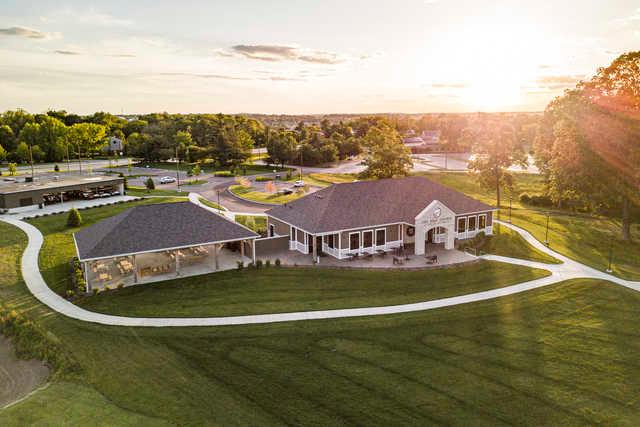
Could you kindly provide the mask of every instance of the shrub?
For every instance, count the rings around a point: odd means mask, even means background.
[[[263,266],[263,261],[261,260],[257,260],[255,266],[258,270],[259,269]]]
[[[69,212],[67,220],[67,225],[70,227],[78,227],[81,225],[82,221],[81,215],[77,209],[73,208]]]
[[[281,262],[279,258],[278,257],[275,261],[275,265],[276,267],[280,267],[281,266]]]
[[[54,166],[54,170],[55,172],[59,172],[60,170],[59,166],[57,165],[59,164],[55,164]]]
[[[522,194],[521,194],[519,198],[520,202],[524,203],[525,204],[530,204],[531,200],[530,196],[528,194],[524,193]]]
[[[292,174],[291,170],[287,170],[286,176],[286,180],[289,181],[292,179]]]
[[[99,295],[97,294],[101,291],[97,288],[94,288],[92,289],[93,295]]]
[[[232,172],[230,171],[218,171],[214,173],[215,178],[216,177],[232,177],[234,176]]]
[[[237,268],[238,270],[242,270],[244,267],[244,263],[241,261],[237,261]]]
[[[74,297],[75,293],[72,289],[68,289],[66,292],[66,295],[68,299],[72,299]]]
[[[154,190],[155,189],[155,185],[153,179],[150,177],[149,176],[145,182],[145,185],[148,191]]]
[[[265,267],[268,268],[271,266],[271,262],[270,260],[266,260],[265,263]]]
[[[525,204],[528,204],[533,206],[548,207],[553,205],[553,202],[549,196],[543,195],[529,195],[525,193],[520,195],[520,201]]]
[[[272,179],[274,178],[263,176],[256,176],[255,179],[256,182],[266,182],[274,180]]]
[[[120,290],[124,288],[124,284],[123,283],[120,283],[117,285],[117,289]]]

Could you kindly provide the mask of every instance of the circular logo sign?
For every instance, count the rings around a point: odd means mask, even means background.
[[[437,207],[433,212],[433,217],[434,219],[438,219],[441,215],[441,208]]]

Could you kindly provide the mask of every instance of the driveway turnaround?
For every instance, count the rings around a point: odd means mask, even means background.
[[[28,244],[23,255],[21,267],[23,278],[30,292],[40,301],[56,312],[77,320],[106,325],[138,327],[182,327],[205,326],[245,325],[307,320],[327,319],[396,314],[428,310],[486,300],[514,294],[543,287],[565,280],[577,278],[591,278],[607,280],[640,292],[640,283],[623,280],[576,262],[553,251],[538,241],[528,232],[512,225],[499,222],[519,233],[531,244],[540,250],[562,261],[563,264],[547,264],[491,255],[480,257],[486,259],[544,269],[551,272],[550,276],[502,288],[452,297],[417,303],[387,306],[268,314],[201,318],[150,318],[115,316],[92,312],[75,305],[56,294],[46,284],[40,272],[38,264],[38,255],[43,242],[43,236],[37,228],[21,220],[9,218],[0,219],[23,230],[28,235]]]

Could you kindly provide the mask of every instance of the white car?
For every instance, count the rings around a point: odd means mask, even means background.
[[[168,176],[167,176],[160,178],[159,182],[161,183],[159,184],[166,184],[176,182],[176,179],[172,177]]]
[[[302,187],[306,186],[305,185],[304,181],[300,180],[299,180],[295,181],[295,182],[293,186],[297,188]]]

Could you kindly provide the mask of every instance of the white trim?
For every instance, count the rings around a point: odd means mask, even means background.
[[[378,248],[376,247],[380,246],[381,247],[386,245],[387,241],[387,229],[385,228],[378,228],[374,230],[374,247]],[[378,245],[377,238],[378,231],[384,231],[384,242],[382,245]]]
[[[368,250],[373,251],[371,252],[375,251],[375,242],[374,238],[375,236],[374,229],[367,229],[369,230],[365,230],[361,231],[361,235],[362,240],[361,245],[362,251],[364,252]],[[365,233],[371,233],[371,246],[367,247],[364,246],[365,242],[365,236],[364,238]]]
[[[355,231],[357,232],[351,232],[349,233],[348,246],[347,248],[349,252],[353,252],[355,251],[360,252],[362,248],[362,240],[360,234],[362,233],[359,231]],[[351,235],[355,235],[353,234],[358,235],[359,242],[358,240],[358,248],[356,249],[352,249],[351,246]]]

